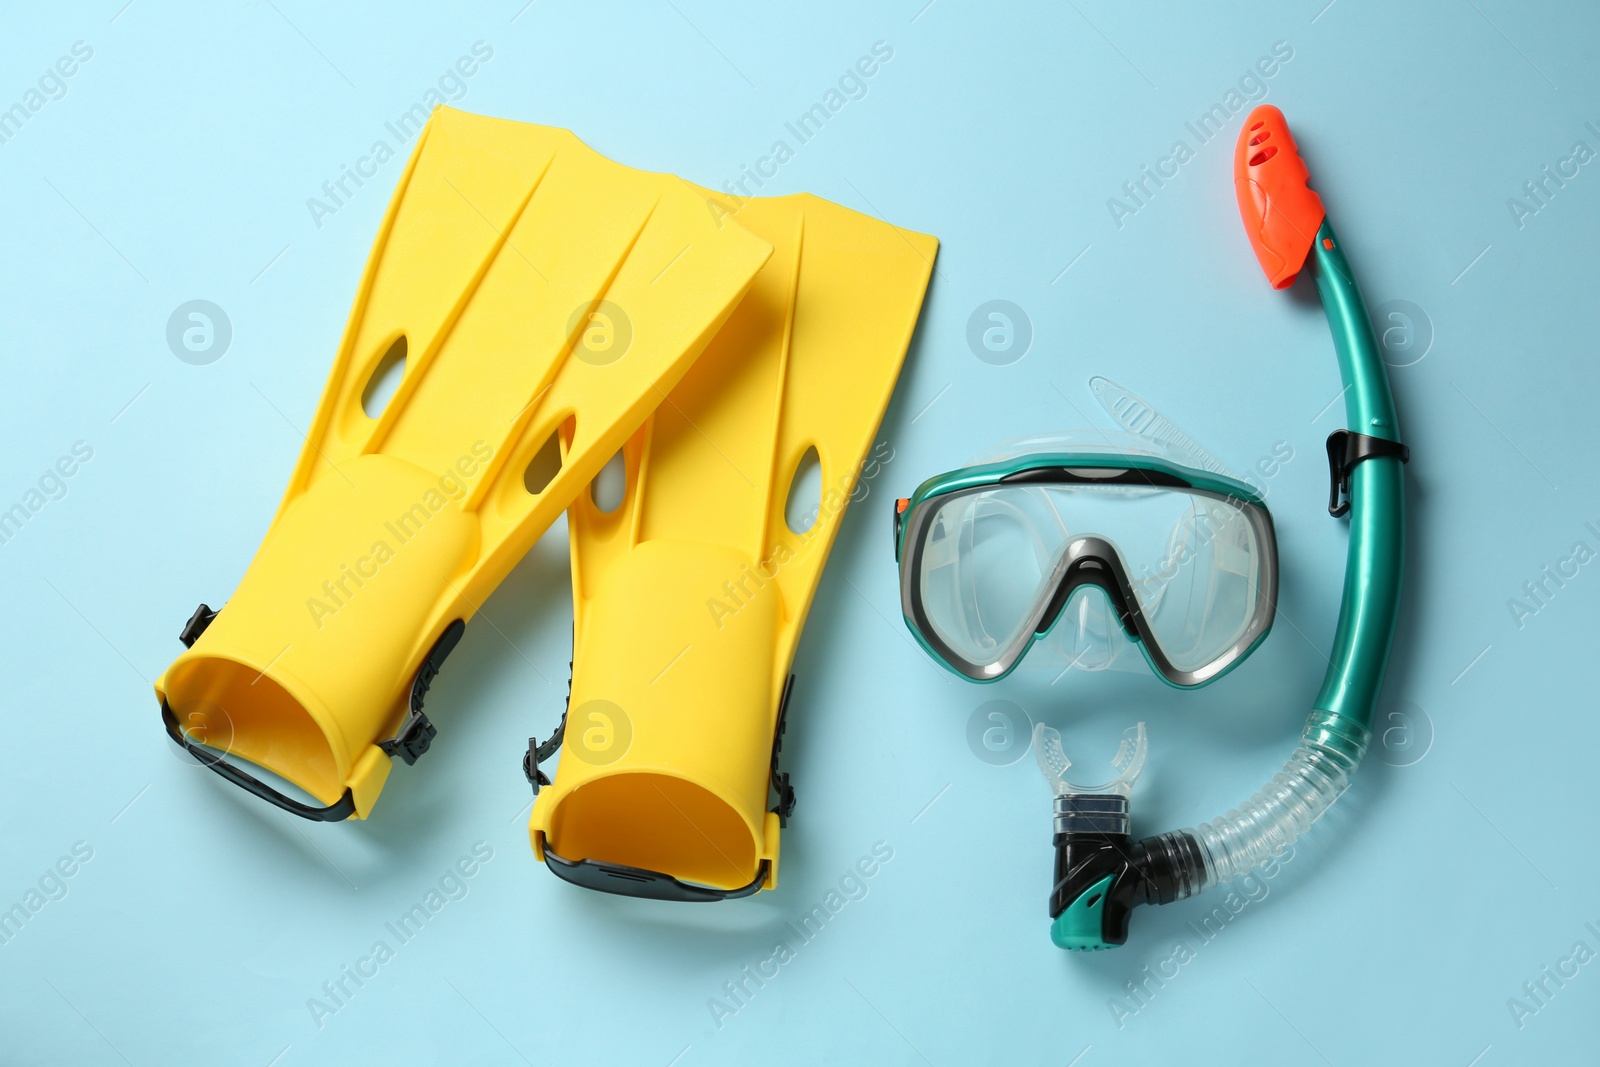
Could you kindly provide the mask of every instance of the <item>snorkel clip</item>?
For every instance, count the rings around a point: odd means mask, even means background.
[[[1329,514],[1334,517],[1342,517],[1350,511],[1350,480],[1353,469],[1363,460],[1380,457],[1394,457],[1407,464],[1410,457],[1409,447],[1398,442],[1341,429],[1330,434],[1326,442],[1330,476]]]

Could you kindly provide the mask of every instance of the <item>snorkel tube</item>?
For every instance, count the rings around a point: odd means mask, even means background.
[[[1036,733],[1038,759],[1055,789],[1056,881],[1050,902],[1052,940],[1060,947],[1082,951],[1125,944],[1132,909],[1139,904],[1168,904],[1233,880],[1290,846],[1340,797],[1365,753],[1396,627],[1404,541],[1403,463],[1407,461],[1385,368],[1354,279],[1281,111],[1265,105],[1250,112],[1235,149],[1235,183],[1239,207],[1254,250],[1274,289],[1288,288],[1308,261],[1330,326],[1342,376],[1348,427],[1329,436],[1330,514],[1349,517],[1349,542],[1342,602],[1329,668],[1297,747],[1280,772],[1244,804],[1211,822],[1135,842],[1130,835],[1129,792],[1144,758],[1142,725],[1118,753],[1114,782],[1081,789],[1067,782],[1058,734],[1046,727]]]

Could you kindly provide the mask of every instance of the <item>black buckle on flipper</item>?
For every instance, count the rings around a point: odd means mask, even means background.
[[[550,778],[542,769],[540,764],[546,762],[556,753],[563,741],[565,724],[565,715],[554,734],[542,744],[534,737],[529,738],[528,749],[524,756],[522,763],[524,773],[532,788],[534,795],[538,796],[539,788],[553,784]]]
[[[1397,458],[1403,463],[1409,463],[1409,447],[1400,443],[1341,429],[1330,434],[1326,442],[1330,479],[1329,513],[1334,517],[1341,517],[1350,511],[1349,489],[1351,472],[1363,460],[1379,457]]]
[[[779,772],[779,757],[786,726],[786,716],[796,676],[792,673],[787,680],[781,696],[775,729],[770,771],[771,786],[777,797],[776,803],[770,810],[779,816],[781,828],[786,828],[788,819],[794,810],[796,799],[788,772]]]
[[[186,648],[191,648],[216,617],[218,612],[209,608],[205,603],[201,603],[187,622],[180,633],[179,638]]]
[[[429,719],[419,709],[413,708],[394,738],[379,742],[379,746],[390,758],[399,757],[408,765],[414,765],[417,759],[429,749],[438,732]]]
[[[561,719],[552,736],[541,744],[536,737],[530,737],[522,763],[524,774],[532,788],[533,794],[537,796],[541,787],[552,785],[552,781],[539,765],[548,762],[562,745],[571,699],[574,660],[569,659],[569,670],[568,691]]]
[[[447,626],[430,651],[417,671],[411,691],[407,716],[394,738],[379,742],[379,748],[392,758],[399,756],[407,765],[413,765],[420,756],[428,751],[438,731],[423,712],[424,700],[443,663],[459,642],[464,632],[464,620],[457,619]]]

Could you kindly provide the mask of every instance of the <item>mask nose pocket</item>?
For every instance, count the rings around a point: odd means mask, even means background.
[[[1104,591],[1096,587],[1080,587],[1069,596],[1054,622],[1048,629],[1044,644],[1059,662],[1062,669],[1069,668],[1090,671],[1104,670],[1113,666],[1126,642],[1116,615]]]

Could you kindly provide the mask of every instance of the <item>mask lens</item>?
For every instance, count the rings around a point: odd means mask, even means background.
[[[927,524],[919,580],[923,607],[933,631],[957,656],[975,665],[995,663],[1027,638],[1030,623],[1052,595],[1059,576],[1055,573],[1071,546],[1084,537],[1098,537],[1112,544],[1157,645],[1177,670],[1195,672],[1219,659],[1246,634],[1259,611],[1263,527],[1254,524],[1244,505],[1232,499],[1183,488],[1094,484],[1034,484],[990,487],[947,496]],[[1111,664],[1120,627],[1101,592],[1087,588],[1074,596],[1053,626],[1054,643],[1072,651],[1074,662],[1088,670]]]
[[[1260,579],[1265,551],[1261,535],[1244,506],[1235,500],[1196,493],[1186,494],[1188,505],[1171,530],[1171,538],[1156,567],[1133,579],[1156,643],[1178,670],[1195,672],[1220,658],[1245,636],[1261,607]]]
[[[961,658],[973,664],[991,664],[1021,635],[1041,593],[1052,561],[1050,547],[1040,536],[1039,502],[1014,489],[1000,488],[953,495],[942,504],[927,525],[919,579],[923,606],[934,632]]]

